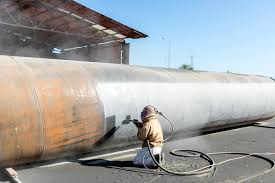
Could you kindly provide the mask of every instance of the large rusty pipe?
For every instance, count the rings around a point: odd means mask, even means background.
[[[124,125],[127,118],[139,118],[140,112],[144,106],[150,104],[155,106],[168,116],[175,126],[176,133],[185,133],[191,131],[201,131],[217,127],[222,128],[232,125],[241,125],[247,122],[269,118],[275,116],[275,82],[268,78],[260,76],[241,75],[226,73],[178,71],[179,70],[96,63],[80,62],[21,57],[0,56],[0,162],[1,166],[9,166],[84,153],[99,149],[98,142],[106,149],[135,143],[136,128],[132,125]],[[169,133],[169,127],[165,122],[161,121],[165,133]]]

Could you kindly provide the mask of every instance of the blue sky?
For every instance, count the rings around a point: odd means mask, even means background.
[[[137,40],[126,40],[131,43],[130,62],[134,65],[139,65],[163,67],[167,67],[168,63],[168,39],[171,43],[171,67],[178,68],[182,63],[190,64],[190,56],[194,56],[194,65],[195,69],[201,70],[225,72],[227,70],[238,73],[257,74],[275,77],[275,0],[135,0],[78,0],[80,3],[114,19],[130,26],[149,35],[149,38]],[[161,39],[165,36],[166,40]]]

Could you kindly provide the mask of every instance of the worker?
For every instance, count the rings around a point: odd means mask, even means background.
[[[135,121],[134,123],[138,129],[137,136],[139,140],[143,141],[142,148],[137,154],[133,161],[134,166],[135,165],[141,165],[152,166],[156,166],[156,165],[151,157],[149,153],[148,148],[147,139],[149,142],[150,146],[150,150],[159,164],[164,162],[164,154],[160,153],[162,152],[163,142],[163,134],[161,126],[157,118],[157,112],[155,108],[150,105],[145,107],[141,113],[141,118],[142,122]]]

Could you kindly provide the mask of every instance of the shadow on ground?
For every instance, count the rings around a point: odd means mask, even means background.
[[[9,178],[7,177],[5,173],[1,170],[0,171],[0,183],[5,182],[10,182]]]
[[[96,160],[91,160],[78,162],[82,165],[85,166],[102,167],[112,169],[123,170],[129,172],[135,172],[144,174],[159,175],[157,174],[166,175],[170,175],[164,172],[160,172],[159,168],[153,167],[146,168],[142,165],[134,165],[132,161],[111,161],[102,159],[98,159]]]
[[[140,167],[136,167],[138,166],[134,165],[132,161],[110,161],[102,159],[97,159],[95,160],[84,161],[78,162],[82,165],[87,166],[94,166],[111,167],[121,167],[119,168],[125,167],[129,167],[142,168]]]

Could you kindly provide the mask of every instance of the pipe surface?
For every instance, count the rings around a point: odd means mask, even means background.
[[[150,104],[154,106],[165,114],[174,124],[176,134],[182,134],[192,132],[200,133],[215,128],[225,128],[229,126],[241,125],[259,120],[275,117],[275,82],[268,78],[261,76],[242,75],[227,73],[223,73],[192,71],[185,71],[124,65],[55,60],[36,58],[0,56],[0,149],[0,163],[3,167],[17,165],[67,156],[72,156],[102,149],[108,149],[137,143],[135,126],[129,124],[129,119],[138,119],[143,107]],[[169,124],[160,119],[165,135],[170,132]]]

